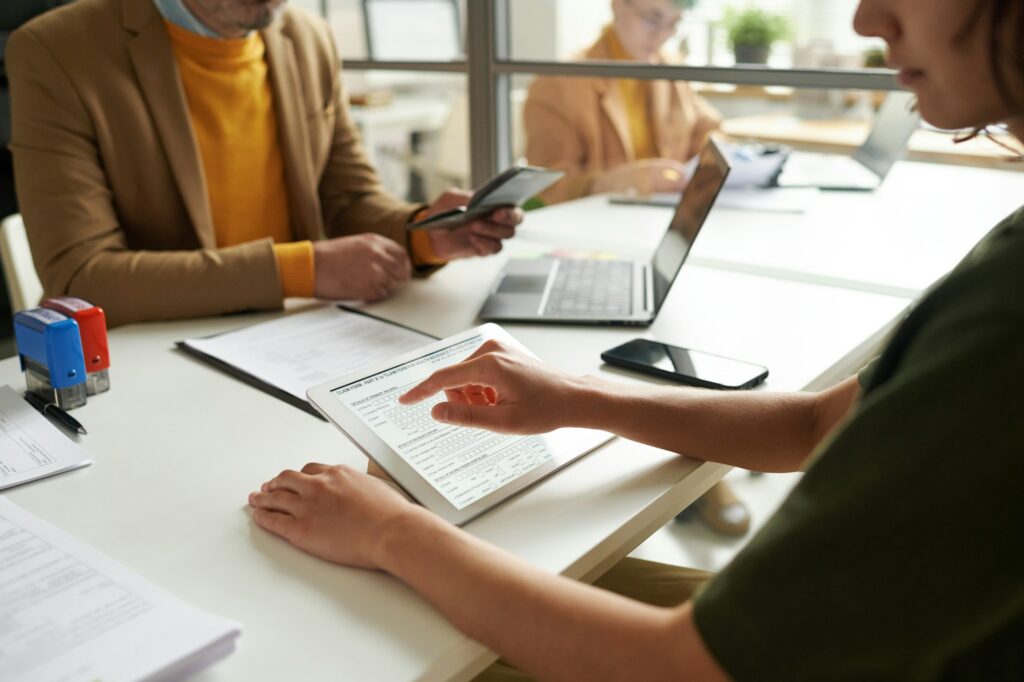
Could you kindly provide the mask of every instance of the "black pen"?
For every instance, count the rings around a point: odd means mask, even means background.
[[[26,400],[38,411],[44,415],[54,418],[59,424],[68,430],[83,435],[87,435],[86,429],[74,418],[56,404],[48,402],[36,394],[28,391],[24,396]]]

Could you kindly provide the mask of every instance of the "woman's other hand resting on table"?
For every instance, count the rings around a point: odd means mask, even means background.
[[[382,569],[381,542],[388,530],[400,525],[404,516],[427,512],[412,503],[383,480],[348,467],[309,463],[299,471],[285,471],[261,486],[260,490],[249,495],[253,519],[259,526],[286,539],[293,545],[309,553],[335,563],[369,569]]]
[[[610,193],[636,193],[640,195],[647,195],[659,193],[681,193],[690,179],[684,164],[672,159],[655,158],[636,161],[623,164],[602,172],[594,179],[590,189],[591,194]]]

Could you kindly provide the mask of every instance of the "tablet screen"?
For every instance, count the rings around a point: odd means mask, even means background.
[[[507,436],[482,430],[441,424],[430,417],[432,406],[445,399],[442,393],[411,407],[398,404],[397,398],[437,370],[463,360],[483,343],[484,335],[475,335],[405,363],[333,389],[332,393],[368,427],[444,497],[456,510],[461,510],[552,459],[553,455],[542,437],[534,436]]]

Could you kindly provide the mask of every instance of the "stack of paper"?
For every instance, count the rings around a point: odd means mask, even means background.
[[[6,498],[0,497],[0,682],[92,682],[98,680],[177,680],[198,671],[232,652],[240,629],[236,624],[191,607],[65,533],[27,513]]]
[[[91,461],[85,452],[32,407],[9,386],[2,386],[0,390],[0,490],[38,479],[89,465]]]
[[[332,305],[298,313],[206,338],[178,342],[180,348],[261,389],[316,415],[306,398],[307,389],[324,381],[344,375],[372,362],[397,356],[434,341],[434,337],[357,311]]]

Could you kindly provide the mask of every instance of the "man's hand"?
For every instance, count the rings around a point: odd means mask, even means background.
[[[424,512],[383,481],[348,467],[309,463],[300,472],[286,471],[262,485],[259,491],[249,495],[253,519],[257,525],[285,539],[298,548],[334,563],[370,569],[382,569],[380,557],[384,540],[404,519]]]
[[[434,372],[431,376],[399,398],[400,404],[411,405],[420,402],[441,391],[445,392],[447,401],[433,405],[431,416],[441,422],[511,434],[532,434],[545,433],[564,426],[580,425],[581,415],[597,407],[591,399],[590,387],[596,380],[576,377],[558,371],[516,349],[509,348],[497,341],[489,340],[463,362]]]
[[[315,279],[314,294],[317,298],[336,300],[342,299],[376,301],[390,296],[399,284],[411,278],[411,264],[405,248],[392,240],[377,234],[368,233],[314,242]]]
[[[686,168],[683,164],[674,160],[673,159],[648,159],[627,163],[608,170],[595,179],[591,187],[592,193],[625,192],[636,192],[643,196],[658,193],[678,193],[684,189],[689,179]]]
[[[448,260],[477,256],[486,256],[499,252],[502,248],[502,241],[514,236],[516,226],[523,221],[523,210],[516,208],[499,208],[485,218],[475,220],[464,226],[450,230],[440,229],[430,231],[431,246],[435,254],[441,259]],[[445,191],[429,209],[427,217],[439,214],[467,204],[472,195],[468,192],[455,188]]]

